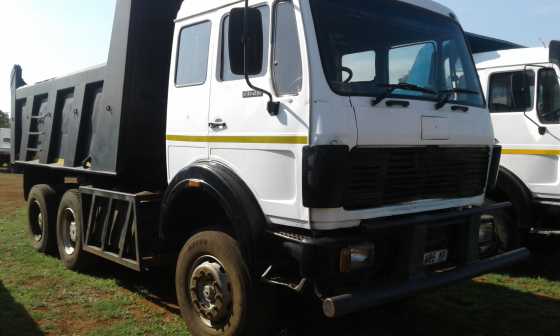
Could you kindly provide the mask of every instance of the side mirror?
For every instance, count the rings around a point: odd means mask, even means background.
[[[552,41],[550,44],[549,48],[550,54],[550,61],[560,66],[560,41]]]
[[[235,8],[230,11],[228,34],[230,64],[232,73],[239,75],[258,75],[262,70],[263,64],[262,60],[263,56],[263,41],[262,18],[260,11],[255,8]],[[245,12],[247,15],[247,19],[245,23]]]
[[[515,101],[515,106],[521,109],[527,110],[532,107],[531,95],[530,86],[531,77],[527,75],[527,72],[521,72],[515,73],[512,77],[512,83],[511,83],[513,94],[513,98]]]

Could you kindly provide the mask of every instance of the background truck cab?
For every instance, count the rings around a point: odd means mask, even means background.
[[[10,162],[11,137],[11,132],[9,128],[0,128],[0,167],[1,167],[5,164],[9,164]]]
[[[560,169],[559,165],[560,151],[560,42],[552,41],[549,47],[527,48],[507,42],[481,36],[470,35],[471,42],[477,67],[488,101],[496,138],[503,147],[501,165],[497,189],[490,197],[498,201],[509,201],[514,204],[510,211],[502,213],[502,220],[507,224],[501,238],[504,247],[513,248],[525,242],[530,229],[534,232],[547,232],[560,230],[558,219],[560,207]]]

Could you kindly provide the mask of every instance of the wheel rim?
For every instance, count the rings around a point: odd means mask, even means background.
[[[34,242],[39,242],[43,239],[44,229],[44,216],[41,210],[41,206],[37,200],[35,200],[31,203],[30,212],[30,221],[31,231],[33,238]]]
[[[197,259],[192,268],[187,284],[190,291],[190,298],[193,305],[203,323],[212,328],[227,321],[232,313],[232,302],[231,285],[230,280],[222,264],[217,258],[210,256],[204,256]]]
[[[486,239],[482,242],[485,246],[484,252],[497,252],[505,249],[505,245],[504,247],[503,237],[505,233],[500,230],[499,220],[502,220],[500,216],[496,214],[486,214],[481,217],[481,227],[485,226],[486,235]],[[480,238],[480,231],[479,236]]]
[[[71,255],[75,253],[76,245],[78,239],[77,228],[76,216],[74,211],[70,208],[65,208],[62,215],[62,220],[63,240],[64,250],[67,255]]]

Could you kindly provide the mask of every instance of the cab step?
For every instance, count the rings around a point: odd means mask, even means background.
[[[89,187],[80,187],[85,226],[83,239],[85,251],[114,262],[137,271],[142,271],[153,265],[154,259],[153,252],[154,242],[156,235],[154,231],[157,226],[152,224],[157,220],[160,199],[160,195],[156,193],[145,192],[133,194],[100,189]]]

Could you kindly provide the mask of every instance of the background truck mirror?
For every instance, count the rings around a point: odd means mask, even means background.
[[[529,81],[532,80],[527,74],[527,72],[517,72],[511,76],[512,81],[511,85],[513,94],[512,97],[515,101],[515,105],[520,109],[525,110],[529,110],[532,106],[531,95],[531,91],[529,87]]]
[[[247,75],[252,76],[261,73],[263,65],[262,61],[263,55],[263,38],[262,19],[260,11],[255,8],[235,8],[230,11],[229,28],[229,55],[232,72],[237,75]],[[247,13],[247,30],[244,29],[245,19],[245,13]]]
[[[549,49],[550,53],[550,61],[560,66],[560,41],[551,41]]]

